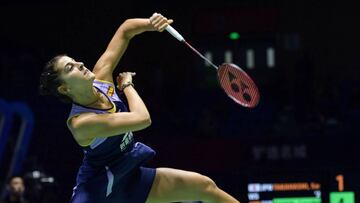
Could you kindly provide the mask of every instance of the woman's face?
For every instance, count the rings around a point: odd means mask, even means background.
[[[59,73],[60,78],[64,83],[65,84],[61,86],[65,86],[70,89],[75,86],[80,87],[86,85],[90,83],[92,87],[93,80],[95,79],[95,75],[91,71],[86,68],[82,62],[77,62],[73,59],[67,56],[64,56],[59,59],[58,60],[56,64],[56,68]]]

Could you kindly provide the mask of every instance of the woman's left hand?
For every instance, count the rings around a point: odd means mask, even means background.
[[[172,19],[168,19],[160,14],[158,13],[154,13],[149,19],[151,25],[153,26],[154,30],[161,32],[165,30],[164,29],[170,24],[174,22],[173,21]]]

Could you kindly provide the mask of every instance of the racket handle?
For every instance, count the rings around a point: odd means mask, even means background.
[[[181,41],[185,41],[183,37],[170,25],[168,25],[165,29],[174,37],[178,40]]]

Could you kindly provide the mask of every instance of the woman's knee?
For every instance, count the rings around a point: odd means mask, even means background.
[[[217,186],[215,182],[209,177],[196,172],[185,171],[184,176],[176,176],[174,177],[174,181],[178,187],[183,188],[188,188],[188,189],[197,191],[203,193],[210,193],[217,189]]]
[[[217,191],[217,186],[215,182],[209,177],[201,174],[199,174],[200,184],[200,190],[204,192],[205,193],[213,193],[216,189]]]

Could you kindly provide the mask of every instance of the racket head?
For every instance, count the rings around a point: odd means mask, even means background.
[[[256,107],[259,102],[260,98],[260,94],[258,89],[255,83],[246,72],[236,65],[231,63],[223,63],[218,69],[217,74],[219,83],[222,88],[229,97],[237,103],[245,107],[252,108]]]

